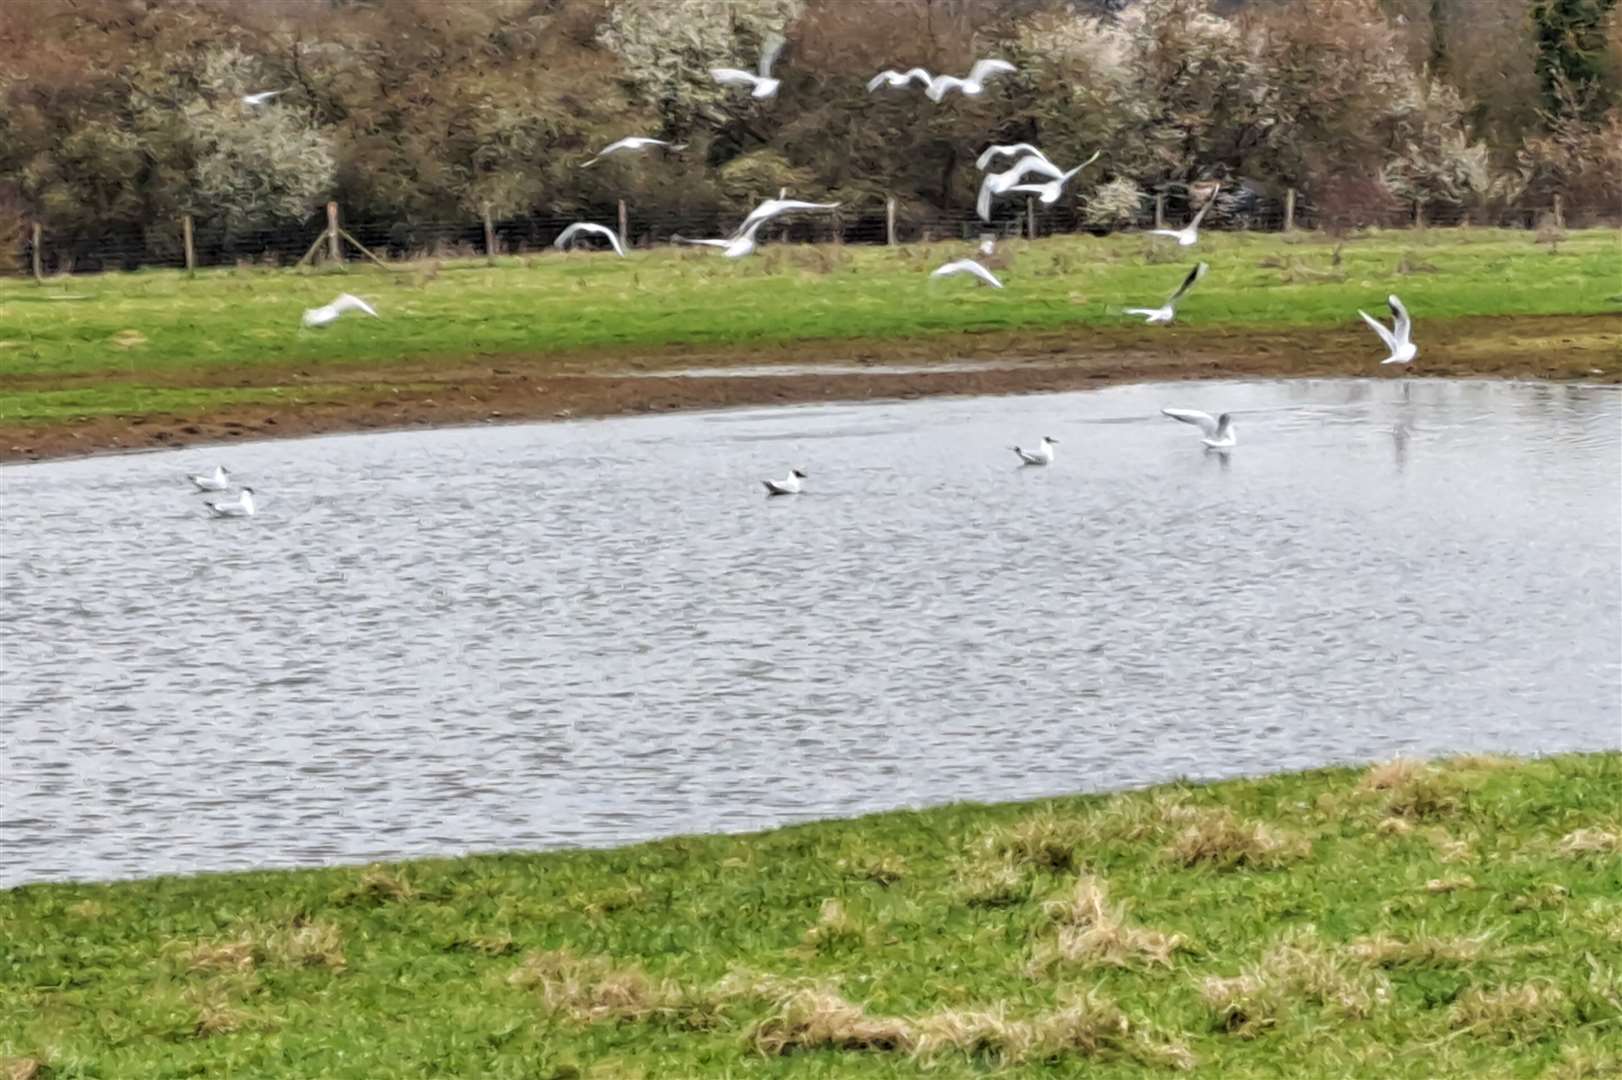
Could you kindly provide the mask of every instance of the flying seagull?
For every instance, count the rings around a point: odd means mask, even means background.
[[[805,211],[838,209],[840,202],[818,203],[786,199],[767,199],[754,209],[750,213],[734,234],[734,238],[741,236],[744,232],[771,219],[788,213]]]
[[[1042,205],[1051,205],[1059,200],[1065,184],[1085,167],[1097,159],[1102,151],[1095,151],[1094,155],[1086,161],[1071,170],[1062,173],[1047,182],[1017,184],[1007,188],[1005,193],[1010,194],[1020,192],[1037,195]]]
[[[279,90],[260,92],[244,95],[240,99],[243,104],[249,107],[257,107],[268,103],[275,97],[287,92],[287,88]]]
[[[362,311],[374,318],[380,318],[376,310],[365,301],[351,294],[342,293],[330,304],[320,307],[308,309],[303,313],[302,322],[305,327],[316,327],[328,325],[336,320],[346,311],[355,310]]]
[[[1005,286],[987,269],[973,259],[962,259],[946,263],[932,272],[931,278],[947,277],[962,273],[972,274],[986,284],[999,289]]]
[[[581,168],[589,167],[603,158],[622,151],[640,151],[653,146],[662,146],[674,150],[685,149],[687,144],[674,144],[667,141],[648,137],[637,137],[633,136],[620,139],[606,146],[591,159],[584,163]]]
[[[1198,240],[1197,230],[1203,218],[1215,202],[1220,185],[1211,195],[1187,226],[1179,230],[1163,229],[1151,230],[1150,235],[1165,236],[1175,238],[1179,246],[1193,246]]]
[[[238,500],[234,502],[206,502],[205,504],[212,515],[216,517],[226,518],[239,517],[250,517],[254,515],[255,509],[252,489],[246,487],[241,490]]]
[[[1052,179],[1062,178],[1064,174],[1043,155],[1027,155],[1016,162],[1013,166],[1001,173],[985,173],[977,199],[976,210],[981,219],[989,222],[993,196],[1004,194],[1020,183],[1028,173],[1035,172]]]
[[[570,224],[554,241],[554,247],[560,250],[566,250],[571,244],[576,236],[582,233],[596,234],[606,238],[619,257],[625,257],[625,252],[618,235],[614,230],[598,224],[582,222]]]
[[[1231,413],[1224,413],[1215,418],[1203,411],[1174,408],[1162,408],[1162,414],[1185,423],[1196,425],[1205,436],[1201,441],[1210,449],[1227,449],[1236,445],[1236,432],[1231,421]]]
[[[752,87],[751,97],[764,100],[776,94],[781,81],[770,76],[770,70],[784,45],[784,39],[779,35],[773,34],[766,40],[758,66],[758,74],[735,68],[712,68],[709,73],[720,85],[748,85]]]
[[[1049,436],[1044,436],[1036,449],[1032,450],[1026,450],[1016,445],[1011,448],[1025,466],[1045,466],[1052,463],[1055,456],[1054,447],[1058,441]]]
[[[793,469],[786,478],[779,480],[767,480],[761,481],[767,490],[769,496],[790,495],[801,494],[803,486],[802,482],[808,475],[798,469]]]
[[[211,492],[224,491],[228,489],[230,473],[223,466],[217,465],[211,474],[192,474],[187,477],[200,491]]]
[[[1410,365],[1417,355],[1417,346],[1410,340],[1411,322],[1409,314],[1396,295],[1388,295],[1387,304],[1393,315],[1393,327],[1389,330],[1379,321],[1360,309],[1359,314],[1378,335],[1391,354],[1381,361],[1382,365],[1389,364]]]
[[[1207,273],[1208,264],[1200,262],[1187,274],[1182,283],[1161,308],[1156,309],[1138,308],[1125,309],[1125,314],[1146,316],[1146,324],[1169,324],[1174,320],[1177,302]]]
[[[876,75],[866,83],[869,94],[881,86],[893,88],[903,87],[916,78],[927,87],[932,81],[931,73],[920,67],[915,67],[903,73],[890,69]]]
[[[752,253],[756,248],[755,233],[766,219],[761,219],[732,237],[724,239],[686,239],[678,236],[672,237],[674,242],[720,248],[726,257],[735,258],[746,256]]]
[[[992,145],[985,150],[976,161],[976,168],[981,171],[985,171],[993,160],[1005,156],[1014,157],[1015,155],[1034,156],[1040,158],[1045,161],[1049,160],[1041,150],[1032,144],[1022,143]]]
[[[985,59],[976,61],[965,78],[943,75],[933,77],[925,95],[932,101],[939,103],[949,91],[956,89],[968,96],[976,96],[983,92],[985,81],[993,74],[1017,71],[1013,64],[999,59]]]

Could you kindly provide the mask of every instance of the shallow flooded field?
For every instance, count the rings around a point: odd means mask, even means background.
[[[1127,385],[1097,392],[775,409],[312,439],[0,469],[0,699],[6,754],[0,884],[627,841],[966,799],[997,800],[1390,756],[1493,749],[1531,753],[1616,746],[1622,605],[1615,559],[1622,537],[1622,395],[1612,388],[1476,382],[1320,381]],[[218,459],[255,490],[262,510],[250,521],[211,521],[184,477]],[[1203,451],[1197,430],[1157,415],[1164,404],[1235,413],[1240,445],[1228,456]],[[797,466],[809,474],[805,496],[767,500],[758,481]],[[1060,439],[1053,467],[1017,469],[1009,444]]]

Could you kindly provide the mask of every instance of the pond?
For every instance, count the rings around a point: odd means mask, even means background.
[[[1622,623],[1622,393],[1604,387],[1387,379],[1146,384],[1082,393],[832,405],[335,437],[0,468],[0,708],[5,738],[0,885],[611,843],[965,800],[1002,800],[1456,750],[1546,753],[1619,744]],[[257,491],[260,513],[250,520],[211,520],[184,477],[219,460]],[[1240,445],[1228,455],[1204,451],[1198,430],[1158,415],[1164,404],[1234,413]],[[759,481],[797,466],[810,475],[804,496],[768,499]],[[1019,469],[1009,444],[1059,439],[1054,466]]]

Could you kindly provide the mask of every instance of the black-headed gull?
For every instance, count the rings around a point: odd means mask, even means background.
[[[1005,286],[987,269],[973,259],[962,259],[946,263],[931,273],[931,279],[951,276],[963,273],[970,273],[989,286],[1000,289]]]
[[[915,78],[927,87],[932,81],[931,73],[920,67],[915,67],[905,72],[890,69],[875,75],[866,85],[869,94],[883,85],[892,88],[904,87]]]
[[[608,227],[593,223],[579,222],[570,225],[554,240],[554,247],[560,250],[565,250],[574,242],[574,238],[582,233],[598,235],[608,240],[614,251],[621,257],[625,257],[625,252],[617,233]]]
[[[748,85],[752,87],[751,96],[757,99],[772,97],[779,88],[780,80],[770,77],[771,68],[784,45],[784,39],[779,35],[771,35],[765,44],[758,66],[758,74],[735,68],[712,68],[709,73],[720,85]]]
[[[1231,422],[1231,413],[1224,413],[1216,418],[1202,411],[1176,408],[1162,408],[1162,414],[1185,423],[1196,425],[1205,436],[1202,441],[1205,446],[1214,449],[1227,449],[1236,445],[1236,430]]]
[[[1411,340],[1411,321],[1408,313],[1396,295],[1388,295],[1387,302],[1393,316],[1393,327],[1389,330],[1378,320],[1359,309],[1359,314],[1378,335],[1389,351],[1388,357],[1381,361],[1382,365],[1389,364],[1408,365],[1417,357],[1417,347]]]
[[[226,491],[229,486],[229,471],[221,465],[217,465],[211,474],[192,474],[187,477],[199,491],[211,492]]]
[[[803,487],[802,482],[808,475],[798,469],[793,469],[786,478],[779,480],[762,480],[769,496],[792,495],[801,494]]]
[[[1179,287],[1168,299],[1164,305],[1156,309],[1138,308],[1125,308],[1125,314],[1146,316],[1146,324],[1169,324],[1174,320],[1176,305],[1185,294],[1204,276],[1208,269],[1208,264],[1200,262],[1188,273]]]
[[[981,171],[985,171],[992,161],[1000,157],[1030,156],[1034,156],[1044,160],[1049,160],[1041,150],[1032,144],[1022,142],[1013,144],[996,144],[987,148],[976,161],[976,168]]]
[[[1210,196],[1186,227],[1176,230],[1162,228],[1151,230],[1149,235],[1171,237],[1176,239],[1179,246],[1193,246],[1198,240],[1198,228],[1205,215],[1215,203],[1217,194],[1220,189],[1220,185]]]
[[[1051,205],[1059,199],[1065,185],[1079,172],[1098,158],[1101,151],[1096,152],[1086,161],[1072,169],[1062,173],[1047,182],[1016,184],[1006,189],[1007,195],[1019,192],[1037,195],[1042,204]]]
[[[280,90],[260,92],[244,95],[240,99],[243,104],[249,107],[257,107],[268,103],[275,97],[287,92],[287,88]]]
[[[968,96],[976,96],[983,92],[985,81],[993,74],[1014,72],[1018,69],[1009,62],[998,59],[984,59],[976,62],[971,68],[967,76],[962,78],[944,75],[934,76],[925,94],[931,101],[940,102],[948,92],[955,89]]]
[[[1044,466],[1049,465],[1054,461],[1055,455],[1054,449],[1058,441],[1050,436],[1044,436],[1035,450],[1026,450],[1017,445],[1010,447],[1020,459],[1022,464],[1028,466]]]
[[[590,167],[603,158],[624,151],[638,151],[656,146],[665,147],[671,150],[684,150],[687,144],[674,144],[668,141],[647,137],[637,137],[633,136],[620,139],[603,148],[594,157],[583,164],[581,168]]]
[[[205,504],[212,515],[220,518],[249,517],[254,516],[255,510],[253,495],[253,489],[244,487],[241,491],[237,502],[206,502]]]
[[[380,318],[376,310],[365,301],[351,294],[342,293],[332,303],[316,308],[308,309],[303,313],[302,322],[305,327],[316,327],[328,325],[336,320],[347,311],[358,310],[374,318]]]
[[[748,230],[776,217],[795,212],[836,209],[842,204],[838,202],[818,203],[787,199],[768,199],[752,210],[733,235],[734,239],[741,236]]]
[[[977,214],[984,221],[990,221],[992,196],[1003,194],[1022,182],[1027,174],[1034,172],[1055,180],[1065,174],[1043,155],[1026,155],[1008,169],[1000,173],[986,173],[983,177],[976,205]]]
[[[673,242],[719,248],[727,258],[736,258],[749,255],[757,248],[755,234],[765,219],[762,219],[733,237],[725,239],[688,239],[677,236],[672,237]]]

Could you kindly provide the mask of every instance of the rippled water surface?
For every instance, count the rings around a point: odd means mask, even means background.
[[[814,407],[330,438],[0,469],[0,705],[5,725],[0,884],[611,842],[965,799],[995,800],[1415,753],[1493,749],[1540,752],[1618,745],[1622,394],[1598,387],[1385,380],[1146,385],[1075,394]],[[219,459],[260,493],[261,515],[249,521],[211,521],[182,477]],[[1202,452],[1198,431],[1156,415],[1163,404],[1236,411],[1241,446],[1228,457]],[[1053,468],[1018,470],[1006,446],[1049,433],[1062,441]],[[798,465],[811,475],[806,496],[767,500],[758,481]]]

